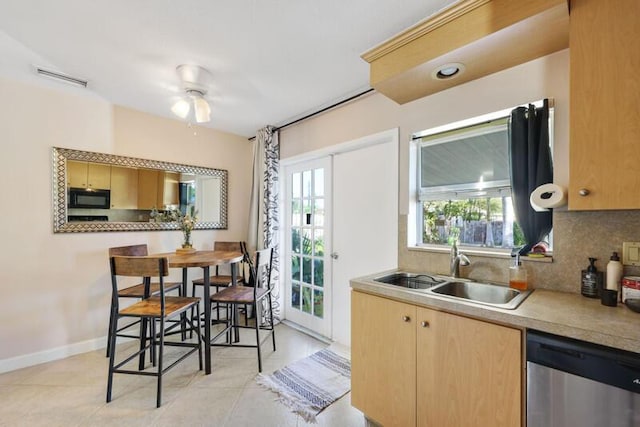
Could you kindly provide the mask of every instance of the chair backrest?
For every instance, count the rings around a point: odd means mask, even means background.
[[[134,245],[109,248],[109,257],[118,256],[148,256],[148,251],[147,244],[137,244],[139,245]]]
[[[250,272],[251,270],[250,284],[256,288],[264,288],[271,289],[271,276],[273,257],[273,248],[268,248],[256,251],[255,256],[255,261],[250,259]]]
[[[118,304],[118,276],[133,277],[143,277],[143,281],[148,293],[152,277],[157,277],[159,282],[162,311],[164,312],[165,301],[164,278],[169,275],[168,262],[167,257],[131,256],[111,256],[110,261],[112,285],[112,301],[117,310]]]

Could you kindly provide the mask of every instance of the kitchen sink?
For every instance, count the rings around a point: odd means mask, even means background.
[[[515,309],[527,298],[531,291],[522,291],[503,286],[485,283],[481,283],[468,281],[448,281],[433,287],[428,291],[441,296],[454,298],[505,309]]]
[[[403,272],[398,272],[373,279],[374,281],[411,289],[428,289],[436,285],[442,284],[445,280],[426,274],[418,274]]]

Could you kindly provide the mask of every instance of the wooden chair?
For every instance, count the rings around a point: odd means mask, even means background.
[[[231,275],[221,274],[220,275],[219,266],[216,266],[214,274],[210,278],[210,286],[215,288],[216,293],[222,288],[230,286],[232,281]],[[240,252],[244,252],[244,242],[239,242],[216,241],[214,244],[214,250],[219,251]],[[240,283],[245,283],[245,267],[244,261],[239,264],[239,274],[237,280]],[[192,296],[195,296],[196,286],[204,286],[204,278],[200,278],[192,281]],[[217,320],[220,320],[220,305],[215,305]]]
[[[139,244],[127,246],[109,248],[109,258],[116,256],[148,256],[148,249],[146,244]],[[118,298],[128,298],[143,299],[145,296],[145,286],[142,282],[136,285],[117,290],[117,294]],[[112,299],[110,315],[107,344],[106,357],[110,356],[110,336],[111,326],[115,318],[115,306]],[[138,338],[138,335],[127,334],[121,332],[139,323],[139,319],[134,322],[122,326],[116,330],[117,336],[132,338]],[[178,290],[178,295],[182,295],[182,286],[181,282],[165,282],[164,287],[167,292]],[[160,290],[159,283],[150,283],[149,295],[157,295]]]
[[[256,347],[258,359],[258,371],[262,373],[260,330],[268,330],[272,338],[273,349],[275,352],[276,348],[273,314],[271,279],[271,273],[273,258],[273,247],[255,252],[255,262],[249,258],[250,275],[249,286],[241,285],[230,286],[210,296],[212,304],[230,305],[232,314],[226,323],[226,328],[220,332],[212,339],[211,346]],[[256,335],[256,345],[237,344],[229,337],[232,330],[237,332],[239,328],[255,329]],[[240,325],[237,312],[240,305],[255,307],[255,326]],[[269,320],[267,325],[261,325],[262,312],[265,301],[266,303],[267,316]],[[228,335],[226,343],[214,343],[224,334]]]
[[[112,298],[116,314],[110,330],[110,344],[111,348],[106,401],[111,402],[113,379],[113,373],[153,376],[157,376],[157,391],[156,406],[161,407],[162,375],[197,350],[199,357],[199,369],[202,370],[202,348],[199,331],[200,327],[199,316],[186,320],[188,329],[195,330],[198,338],[195,343],[182,341],[178,342],[164,341],[171,328],[165,327],[168,320],[181,315],[193,308],[199,313],[199,298],[166,295],[164,277],[168,276],[168,260],[164,257],[114,256],[110,258],[112,284]],[[143,327],[148,326],[151,331],[150,337],[141,333],[139,350],[116,363],[117,350],[116,345],[116,335],[118,320],[124,317],[131,317],[140,319]],[[118,305],[118,281],[119,277],[143,277],[143,285],[150,286],[152,276],[158,278],[159,291],[157,295],[149,297],[122,309]],[[163,358],[165,345],[191,348],[191,349],[165,368]],[[153,364],[157,369],[150,371],[144,369],[144,353],[157,345],[158,361],[153,357]],[[138,370],[121,368],[132,360],[139,356],[140,364]],[[156,322],[160,323],[156,331]]]

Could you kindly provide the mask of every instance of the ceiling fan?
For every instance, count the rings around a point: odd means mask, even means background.
[[[196,65],[182,64],[177,67],[176,71],[182,83],[182,87],[185,93],[183,97],[177,101],[172,105],[171,110],[175,115],[183,119],[187,118],[193,108],[196,123],[204,123],[210,121],[211,108],[209,102],[205,98],[208,88],[208,84],[211,80],[212,76],[210,72],[202,67]]]

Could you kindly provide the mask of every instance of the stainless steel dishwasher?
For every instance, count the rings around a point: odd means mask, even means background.
[[[576,340],[535,331],[527,331],[527,427],[640,427],[640,354],[632,353]]]

